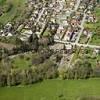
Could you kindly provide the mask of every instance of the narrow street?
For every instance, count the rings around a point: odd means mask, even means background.
[[[75,42],[77,44],[79,41],[81,36],[84,29],[84,25],[86,17],[86,16],[85,12],[84,15],[83,19],[81,23],[81,27],[80,25],[81,28],[80,33],[79,31],[78,36]]]
[[[81,0],[77,0],[77,2],[75,6],[75,10],[73,11],[77,11],[77,10],[80,4]]]
[[[56,43],[67,44],[75,46],[75,45],[81,47],[81,46],[85,47],[94,48],[100,48],[100,46],[96,45],[92,45],[86,44],[75,43],[64,41],[58,40],[54,40]]]
[[[45,9],[44,7],[39,15],[38,20],[37,18],[36,25],[38,23],[45,10]]]

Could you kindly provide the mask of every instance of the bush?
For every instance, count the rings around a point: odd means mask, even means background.
[[[93,75],[93,70],[91,65],[92,64],[87,61],[83,61],[79,60],[74,64],[73,69],[75,76],[76,79],[79,79],[77,78],[82,79],[86,79],[90,77],[91,77],[92,73]]]
[[[57,69],[58,67],[50,60],[46,60],[44,63],[39,66],[38,65],[38,70],[41,75],[42,75],[44,79],[49,79],[56,78],[58,76]]]
[[[59,70],[59,74],[60,78],[65,79],[85,79],[89,78],[93,76],[93,70],[91,66],[91,65],[92,64],[87,61],[83,61],[80,60],[76,61],[76,62],[72,68],[69,68],[66,70],[62,68]]]
[[[28,62],[31,58],[30,57],[26,57],[26,59]]]
[[[59,78],[64,79],[68,78],[67,77],[67,72],[65,68],[59,68],[58,70]]]
[[[38,65],[42,63],[43,63],[44,59],[39,55],[38,55],[32,58],[32,64],[34,65]]]
[[[22,54],[20,55],[19,56],[20,59],[24,59],[26,57]]]
[[[6,86],[7,84],[7,73],[5,73],[1,72],[0,75],[0,86]]]

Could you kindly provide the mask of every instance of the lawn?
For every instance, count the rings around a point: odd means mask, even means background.
[[[44,38],[46,36],[50,36],[51,35],[48,29],[47,28],[43,34]]]
[[[31,65],[32,67],[32,57],[33,59],[36,54],[35,53],[33,54],[30,52],[28,52],[24,54],[20,54],[9,58],[9,60],[7,60],[7,64],[10,64],[8,65],[13,67],[13,69],[26,69],[30,67]],[[0,60],[0,65],[3,66],[2,60],[1,62]],[[8,67],[8,66],[7,65],[7,67]]]
[[[84,44],[85,44],[89,41],[86,40],[88,40],[87,36],[86,36],[82,33],[81,37],[80,38],[79,43]]]
[[[22,69],[27,68],[31,65],[31,61],[29,57],[29,60],[25,60],[27,59],[24,55],[24,58],[22,58],[18,56],[19,57],[15,57],[13,60],[13,65],[15,68],[19,68]]]
[[[96,67],[97,61],[100,61],[100,54],[95,55],[94,53],[93,55],[93,49],[87,48],[78,48],[77,46],[76,52],[75,52],[71,62],[72,64],[78,59],[84,60],[88,60],[91,64],[93,68]]]
[[[19,17],[24,10],[25,6],[25,1],[27,0],[0,0],[0,3],[1,7],[4,7],[5,5],[12,4],[12,6],[10,10],[10,12],[9,10],[6,14],[5,12],[1,17],[0,15],[0,23],[6,24],[8,21],[12,21],[15,17]]]
[[[31,66],[32,64],[32,55],[34,57],[35,54],[29,53],[25,53],[27,54],[21,54],[11,59],[12,66],[15,68],[24,69],[25,69]]]
[[[10,87],[0,88],[0,100],[77,100],[78,97],[87,96],[100,96],[100,79],[91,79],[89,80],[47,80],[40,83],[35,84],[30,86],[17,87],[13,87],[9,88]]]
[[[85,23],[84,27],[89,28],[93,33],[92,40],[91,38],[90,44],[99,45],[100,45],[100,8],[96,7],[98,8],[95,8],[94,14],[96,15],[98,21],[95,23]]]
[[[33,59],[34,59],[40,55],[37,53],[28,52],[24,54],[20,54],[10,59],[11,64],[13,67],[14,68],[22,69],[26,69],[32,66],[33,64],[32,63]]]
[[[99,45],[100,47],[100,34],[99,36],[100,33],[97,34],[99,35],[95,34],[94,34],[91,41],[90,40],[90,44]]]

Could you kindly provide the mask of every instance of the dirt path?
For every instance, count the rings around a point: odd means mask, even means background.
[[[15,47],[15,45],[7,43],[0,42],[0,48],[3,47],[9,50]]]

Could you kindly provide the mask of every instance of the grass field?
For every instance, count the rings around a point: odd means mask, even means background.
[[[10,11],[6,12],[8,13],[4,13],[1,17],[0,15],[0,23],[6,24],[9,20],[10,21],[16,17],[20,16],[20,15],[24,10],[25,6],[24,8],[25,4],[25,1],[27,0],[0,0],[0,3],[1,7],[5,7],[3,6],[10,4],[8,3],[12,4],[12,7],[11,7]]]
[[[14,87],[8,88],[10,87],[0,88],[0,100],[77,100],[78,97],[85,96],[100,96],[100,79],[91,79],[89,80],[47,80],[40,83],[35,84],[30,86],[20,87]]]
[[[87,23],[83,26],[89,28],[93,33],[92,40],[91,38],[90,44],[96,45],[100,45],[100,8],[98,7],[96,8],[95,9],[94,15],[95,14],[96,15],[98,22],[96,23],[88,23],[87,25]]]
[[[24,69],[30,67],[28,66],[32,65],[32,56],[31,55],[33,54],[24,54],[26,55],[21,55],[17,56],[12,59],[11,60],[13,67],[16,68]]]

